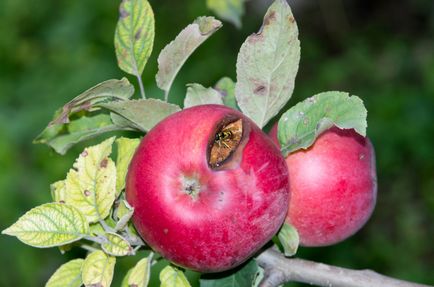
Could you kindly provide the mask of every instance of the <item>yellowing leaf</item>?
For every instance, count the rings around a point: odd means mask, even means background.
[[[207,0],[207,7],[215,13],[216,13],[218,17],[222,19],[230,22],[234,24],[237,28],[241,28],[241,22],[240,18],[244,13],[244,2],[247,0]]]
[[[329,128],[335,125],[340,128],[345,129],[352,129],[365,137],[367,124],[366,120],[367,112],[362,100],[356,96],[349,96],[349,93],[332,91],[320,93],[301,102],[291,108],[283,114],[278,123],[278,137],[282,152],[285,156],[292,152],[302,148],[306,149],[315,142],[316,137]]]
[[[129,255],[132,251],[132,249],[128,241],[121,236],[115,233],[106,233],[105,236],[108,241],[101,244],[102,249],[108,254],[110,255],[117,256],[122,256]]]
[[[300,43],[298,39],[298,29],[290,8],[285,0],[276,0],[270,7],[265,15],[262,27],[259,32],[248,37],[242,46],[238,55],[236,68],[237,72],[237,80],[235,92],[237,101],[241,111],[257,123],[261,128],[282,109],[292,95],[300,58]]]
[[[84,260],[82,259],[74,259],[60,266],[50,278],[44,287],[78,287],[82,286],[82,281],[81,270]]]
[[[47,203],[34,208],[19,218],[17,222],[2,232],[4,234],[15,236],[24,243],[32,246],[41,248],[59,246],[67,244],[81,239],[89,233],[89,226],[84,217],[77,208],[66,204],[56,203]]]
[[[63,180],[59,181],[58,181],[50,185],[51,193],[52,197],[55,202],[65,203],[65,181]]]
[[[114,162],[108,157],[111,153],[113,141],[116,139],[113,137],[97,145],[85,149],[80,155],[74,164],[74,168],[69,171],[67,175],[66,182],[65,202],[78,208],[86,217],[89,223],[95,222],[103,219],[108,216],[116,195],[116,168]]]
[[[160,273],[159,277],[161,282],[161,287],[191,287],[190,283],[188,281],[183,272],[176,268],[171,266],[166,266]]]
[[[177,37],[162,50],[158,58],[158,72],[156,76],[156,80],[158,87],[165,91],[165,100],[167,101],[169,92],[173,82],[177,74],[185,62],[196,49],[199,46],[210,36],[222,26],[221,22],[211,17],[199,17],[194,22],[183,29]]]
[[[124,277],[121,283],[121,287],[130,287],[128,283],[129,277],[131,275],[132,269],[133,268],[131,268]]]
[[[140,139],[131,139],[122,137],[116,140],[117,148],[118,153],[117,154],[116,166],[117,170],[116,183],[116,196],[117,198],[125,186],[125,180],[130,162],[133,156],[136,149],[140,142]]]
[[[128,286],[133,287],[144,287],[148,286],[149,281],[151,273],[150,270],[152,262],[152,255],[149,256],[149,257],[141,259],[132,269],[128,279]]]
[[[184,102],[184,108],[186,108],[198,105],[213,104],[218,104],[223,105],[223,102],[221,94],[212,88],[206,88],[199,84],[189,84],[187,89],[187,93]]]
[[[114,272],[114,267],[116,262],[116,258],[107,255],[102,251],[94,251],[87,256],[83,264],[82,269],[82,281],[86,287],[109,287],[112,281]]]
[[[135,76],[140,77],[143,71],[147,61],[152,51],[155,33],[155,23],[153,11],[148,1],[144,0],[123,0],[120,5],[119,12],[120,14],[115,33],[115,49],[119,67],[124,71]]]

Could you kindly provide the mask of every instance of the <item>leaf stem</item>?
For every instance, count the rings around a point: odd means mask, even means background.
[[[168,102],[169,90],[167,90],[166,92],[165,90],[164,97],[164,101],[167,102]]]
[[[116,232],[115,229],[114,229],[111,227],[107,225],[107,224],[104,220],[100,219],[99,222],[103,228],[106,232],[114,233]]]
[[[146,98],[145,93],[145,92],[142,79],[140,75],[137,72],[136,76],[138,80],[139,87],[140,89],[141,96],[144,100]]]
[[[100,244],[104,243],[106,240],[106,239],[99,236],[94,236],[88,235],[83,238],[83,239],[94,242]]]

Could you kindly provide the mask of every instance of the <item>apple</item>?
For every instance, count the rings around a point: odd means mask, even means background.
[[[171,115],[159,123],[144,137],[130,163],[126,185],[126,199],[134,208],[133,222],[138,232],[149,246],[169,260],[180,266],[202,272],[218,272],[230,269],[244,262],[272,238],[284,222],[289,202],[289,191],[288,172],[285,161],[279,150],[268,136],[253,122],[241,113],[233,109],[220,105],[203,105],[189,108]]]
[[[289,172],[291,196],[287,218],[287,222],[293,225],[298,231],[300,238],[300,244],[304,246],[323,246],[335,244],[347,238],[357,232],[367,221],[373,212],[376,202],[377,184],[374,149],[369,139],[361,136],[352,129],[343,130],[333,127],[320,135],[310,148],[289,154],[286,158]],[[277,124],[270,130],[270,135],[275,143],[279,145],[277,137]]]

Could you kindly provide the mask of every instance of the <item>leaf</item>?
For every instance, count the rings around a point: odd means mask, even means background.
[[[128,255],[132,253],[132,248],[126,239],[125,239],[121,236],[115,233],[106,233],[105,236],[108,241],[101,244],[102,249],[108,254],[114,256],[123,256]]]
[[[134,208],[129,205],[127,201],[123,200],[119,202],[119,206],[115,209],[114,214],[115,218],[118,220],[115,227],[115,230],[121,230],[125,228],[126,227],[134,212]]]
[[[259,270],[259,268],[255,260],[250,260],[249,262],[229,275],[224,277],[211,275],[206,275],[201,277],[200,282],[200,287],[248,287],[252,286]]]
[[[45,286],[46,287],[80,287],[82,284],[81,270],[84,260],[82,259],[74,259],[60,266],[55,272],[49,279]]]
[[[132,267],[127,273],[123,279],[121,283],[121,287],[130,287],[128,283],[129,278],[132,272],[132,268],[133,269]]]
[[[149,58],[152,51],[155,34],[155,22],[152,8],[148,1],[144,0],[123,0],[120,5],[119,11],[120,15],[116,28],[114,41],[118,65],[121,69],[127,73],[140,77]]]
[[[367,124],[366,120],[367,112],[362,100],[356,96],[349,96],[349,93],[332,91],[333,92],[325,92],[318,94],[299,103],[291,108],[283,114],[278,123],[278,137],[282,152],[284,156],[301,148],[306,149],[315,141],[316,137],[326,130],[334,125],[342,129],[349,129],[354,128],[360,135],[365,136]]]
[[[295,227],[285,222],[280,230],[278,234],[278,238],[283,247],[285,256],[289,257],[295,255],[297,251],[299,244],[299,235]]]
[[[50,278],[44,287],[66,287],[64,286],[73,287],[78,287],[82,285],[81,273],[81,269],[84,261],[83,259],[76,259],[68,262],[60,266]]]
[[[66,204],[56,203],[47,203],[34,208],[29,211],[19,218],[18,221],[8,228],[2,231],[3,234],[15,236],[24,243],[31,246],[41,248],[59,246],[67,244],[81,239],[89,233],[89,227],[84,216],[74,207]]]
[[[184,108],[200,105],[211,104],[218,104],[223,105],[222,97],[217,91],[212,88],[206,88],[199,84],[187,84],[187,93],[184,102]]]
[[[130,275],[128,279],[128,286],[135,287],[144,287],[148,286],[149,280],[151,275],[152,255],[149,256],[149,257],[141,259],[132,269]]]
[[[107,287],[111,285],[112,280],[114,272],[114,267],[116,262],[116,258],[106,255],[104,252],[99,250],[91,253],[87,256],[83,264],[82,269],[82,278],[83,282],[86,287]]]
[[[123,78],[122,80],[109,80],[101,83],[84,92],[69,102],[61,109],[56,112],[54,118],[49,124],[38,136],[33,143],[47,144],[60,154],[65,154],[70,147],[80,142],[94,137],[107,132],[119,130],[127,130],[131,128],[113,123],[109,115],[104,114],[90,115],[95,111],[99,110],[102,103],[117,101],[125,101],[133,95],[134,89],[127,79]],[[70,120],[72,115],[80,117]]]
[[[97,145],[86,148],[80,155],[74,164],[74,168],[68,172],[66,180],[66,191],[65,202],[78,208],[86,217],[89,223],[95,222],[103,219],[107,217],[115,199],[116,193],[116,168],[114,162],[109,158],[115,138],[112,137]]]
[[[207,0],[207,7],[211,10],[220,18],[234,24],[237,28],[241,28],[241,17],[244,13],[244,2],[247,0]]]
[[[61,203],[65,203],[65,180],[60,180],[62,181],[58,181],[50,185],[51,194],[54,201],[57,202]]]
[[[121,137],[116,140],[117,150],[117,155],[116,166],[117,170],[116,183],[116,196],[117,198],[125,187],[125,180],[130,162],[133,156],[136,149],[140,142],[140,139],[132,139]]]
[[[160,287],[191,287],[191,286],[183,272],[176,268],[171,266],[167,266],[162,270],[161,271],[159,276],[161,284]]]
[[[235,91],[236,97],[241,111],[257,123],[261,128],[283,108],[292,95],[300,58],[300,43],[298,39],[298,29],[290,8],[285,0],[276,0],[270,7],[265,16],[261,30],[256,34],[249,36],[242,46],[238,55],[236,68],[237,72],[237,81]]]
[[[239,108],[236,101],[235,94],[235,84],[231,79],[227,77],[224,77],[218,81],[214,88],[217,91],[222,95],[222,97],[224,105],[228,106],[235,109],[239,110]]]
[[[133,100],[122,102],[115,102],[102,105],[108,109],[121,116],[130,122],[130,125],[144,132],[147,132],[159,122],[171,114],[181,110],[180,109],[179,106],[172,104],[167,103],[157,99],[142,99],[138,100]]]
[[[64,126],[59,132],[49,135],[45,133],[40,135],[41,139],[43,138],[43,141],[39,141],[34,143],[43,143],[48,145],[54,149],[58,153],[62,155],[66,153],[72,146],[78,143],[108,132],[120,130],[126,130],[127,128],[116,125],[111,122],[110,116],[103,114],[89,117],[85,116],[72,121]]]
[[[177,37],[162,50],[158,58],[158,72],[156,76],[156,80],[158,87],[165,91],[165,99],[167,100],[170,89],[177,74],[185,62],[198,46],[199,46],[209,37],[222,26],[222,23],[212,17],[199,17],[194,22],[183,29]]]

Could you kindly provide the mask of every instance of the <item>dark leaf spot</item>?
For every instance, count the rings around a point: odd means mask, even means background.
[[[86,157],[88,154],[87,150],[84,150],[81,154],[82,157]]]
[[[138,40],[139,40],[141,36],[142,28],[140,28],[135,34],[135,39]]]
[[[270,24],[270,23],[276,19],[276,14],[275,16],[276,12],[274,11],[273,10],[270,14],[266,15],[266,17],[264,19],[264,26],[266,26]]]
[[[122,6],[120,9],[120,19],[123,19],[129,16],[130,15],[129,12],[127,12]]]
[[[100,164],[101,169],[102,168],[106,168],[108,163],[108,162],[107,158],[106,158],[102,160]]]
[[[86,197],[90,195],[90,191],[88,190],[84,190],[84,192],[83,192]]]
[[[254,93],[257,94],[263,94],[263,93],[266,89],[266,87],[262,85],[257,86],[254,90]]]

